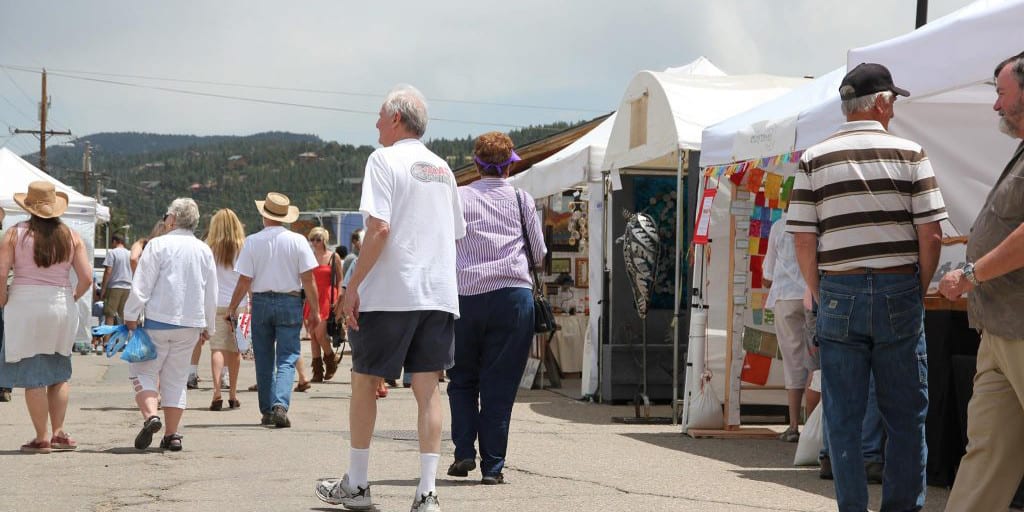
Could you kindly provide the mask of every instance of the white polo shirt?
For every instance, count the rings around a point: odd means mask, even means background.
[[[299,292],[302,288],[300,274],[311,270],[317,266],[317,262],[306,238],[281,226],[271,226],[247,237],[235,265],[235,272],[252,279],[251,293],[273,292],[282,293]]]

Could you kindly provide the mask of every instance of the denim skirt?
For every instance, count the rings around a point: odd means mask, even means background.
[[[0,388],[35,388],[49,386],[70,380],[72,372],[71,363],[71,357],[58,354],[40,354],[12,363],[5,362],[4,351],[0,348]]]

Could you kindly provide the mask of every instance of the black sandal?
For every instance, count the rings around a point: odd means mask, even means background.
[[[221,399],[213,399],[209,408],[210,411],[218,411],[222,410],[224,401]]]
[[[239,400],[233,399],[228,399],[229,409],[236,409],[240,408],[240,404]]]
[[[160,446],[161,449],[165,449],[171,451],[182,451],[182,443],[183,435],[176,433],[170,435],[164,436],[161,441]]]
[[[162,427],[161,419],[157,416],[151,416],[145,421],[143,426],[135,439],[134,444],[135,448],[139,450],[144,450],[149,447],[152,442],[153,434],[159,431]]]

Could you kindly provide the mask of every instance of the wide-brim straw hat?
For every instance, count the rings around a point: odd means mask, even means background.
[[[61,216],[68,209],[69,199],[67,193],[56,191],[53,183],[43,180],[30,182],[27,193],[15,193],[13,199],[22,209],[35,216],[42,218],[53,218]]]
[[[297,206],[290,205],[290,200],[286,195],[275,192],[269,192],[264,201],[258,200],[255,201],[257,209],[262,216],[272,220],[284,223],[291,223],[298,219],[299,215],[299,210]]]

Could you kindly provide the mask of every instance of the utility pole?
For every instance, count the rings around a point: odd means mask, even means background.
[[[32,134],[37,136],[40,141],[40,148],[39,167],[43,172],[47,172],[46,157],[46,141],[49,136],[56,135],[71,135],[70,130],[64,131],[55,131],[46,129],[47,114],[50,104],[47,94],[46,75],[45,68],[42,72],[41,100],[39,106],[40,130],[31,130],[17,129],[13,130],[13,134]]]
[[[82,163],[83,167],[82,171],[83,173],[83,187],[82,189],[85,194],[88,190],[88,185],[89,175],[91,171],[91,143],[87,141],[85,151],[83,154],[83,161]]]

